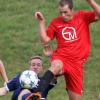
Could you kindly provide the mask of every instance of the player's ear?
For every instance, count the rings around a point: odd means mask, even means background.
[[[41,72],[43,72],[43,66],[41,66],[40,71]]]

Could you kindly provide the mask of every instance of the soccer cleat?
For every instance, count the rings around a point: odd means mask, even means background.
[[[42,98],[39,100],[48,100],[46,98]]]
[[[27,100],[41,100],[41,95],[38,91],[37,93],[33,93],[29,96],[25,99]]]

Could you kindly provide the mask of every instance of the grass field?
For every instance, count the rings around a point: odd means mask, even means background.
[[[0,60],[1,58],[4,62],[5,66],[9,79],[10,79],[17,73],[27,68],[28,64],[28,60],[31,55],[39,54],[39,55],[43,56],[44,62],[45,63],[44,65],[46,69],[49,64],[48,62],[48,58],[43,55],[42,51],[42,47],[39,39],[38,30],[38,24],[34,17],[34,12],[38,10],[43,12],[46,18],[47,22],[46,24],[48,25],[51,19],[57,15],[58,15],[57,6],[57,4],[58,0],[0,0]],[[100,93],[100,28],[100,22],[97,22],[91,26],[91,34],[92,46],[90,56],[84,68],[85,69],[84,74],[85,74],[84,81],[84,89],[83,100],[100,100],[100,98],[98,98],[98,94]],[[58,79],[58,85],[52,90],[48,96],[48,100],[68,100],[68,98],[65,89],[65,84],[62,77]],[[75,0],[75,8],[76,10],[83,9],[91,9],[85,0]],[[12,93],[8,93],[6,96],[2,97],[0,97],[0,100],[11,100],[11,97]],[[3,82],[1,78],[0,79],[0,86],[4,85],[3,84]],[[100,0],[96,0],[99,4],[100,4]]]

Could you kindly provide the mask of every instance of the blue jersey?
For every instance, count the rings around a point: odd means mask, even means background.
[[[19,79],[20,75],[21,74],[17,75],[11,80],[7,83],[7,87],[9,91],[14,91],[13,96],[12,94],[12,99],[10,100],[18,100],[18,97],[20,93],[23,89],[20,84]],[[54,86],[55,85],[49,85],[42,93],[41,92],[42,98],[46,98],[49,90],[53,88]],[[30,92],[34,93],[39,91],[38,87],[36,88],[30,89]],[[39,77],[40,81],[42,81],[42,78]]]
[[[7,86],[9,91],[13,91],[20,87],[21,87],[20,84],[19,79],[20,75],[21,74],[17,75],[11,80],[7,83]]]

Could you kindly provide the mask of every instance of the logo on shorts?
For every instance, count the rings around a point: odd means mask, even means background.
[[[77,36],[76,31],[74,27],[67,27],[63,28],[62,32],[62,36],[66,41],[67,42],[72,42],[77,40],[78,39]]]

